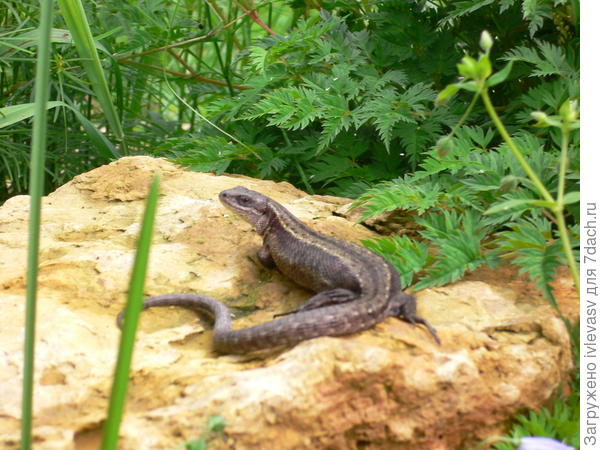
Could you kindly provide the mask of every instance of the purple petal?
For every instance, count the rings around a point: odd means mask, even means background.
[[[569,446],[553,439],[545,437],[524,437],[520,439],[520,444],[517,450],[574,450],[574,447]]]

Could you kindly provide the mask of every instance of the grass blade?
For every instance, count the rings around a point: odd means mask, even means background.
[[[41,215],[41,203],[44,187],[45,152],[47,132],[47,105],[49,94],[50,33],[52,22],[53,0],[42,0],[40,14],[40,38],[38,45],[35,86],[35,105],[31,147],[29,237],[27,263],[26,305],[22,396],[21,431],[21,449],[27,450],[31,448],[32,438],[31,434],[32,428],[33,394],[35,343],[35,333],[39,247]]]
[[[34,116],[36,109],[37,103],[25,103],[23,104],[13,105],[0,108],[0,128],[6,127],[22,120],[24,120]],[[50,109],[51,108],[66,105],[62,102],[58,101],[50,101],[46,103],[46,108]]]
[[[111,142],[75,107],[64,102],[60,101],[48,101],[46,107],[49,109],[60,106],[68,108],[72,111],[79,121],[90,139],[104,158],[119,158],[119,154]],[[25,103],[23,104],[8,106],[0,109],[0,128],[6,127],[22,120],[28,119],[34,115],[36,103]]]
[[[143,291],[146,272],[159,191],[159,178],[157,174],[154,179],[150,190],[144,215],[138,243],[124,318],[117,362],[108,411],[108,415],[103,432],[102,450],[112,450],[117,448],[119,430],[125,403],[129,373],[133,352],[135,336],[139,315],[141,311]]]
[[[124,135],[117,111],[113,102],[103,69],[101,64],[90,28],[82,5],[80,0],[57,0],[66,23],[72,36],[73,41],[81,58],[81,63],[85,69],[93,90],[111,128],[119,140],[124,144]]]

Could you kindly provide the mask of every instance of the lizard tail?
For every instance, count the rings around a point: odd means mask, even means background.
[[[196,294],[185,294],[168,294],[150,297],[145,299],[142,306],[143,310],[153,307],[174,306],[189,308],[210,316],[214,319],[214,330],[215,334],[219,334],[231,331],[231,316],[226,306],[218,300],[207,296]],[[122,328],[125,310],[118,314],[116,321],[119,328]]]

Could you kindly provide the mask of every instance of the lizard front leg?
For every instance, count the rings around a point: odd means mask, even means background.
[[[266,242],[260,249],[257,253],[257,257],[260,263],[266,268],[272,269],[276,268],[276,264],[267,245],[266,246]]]

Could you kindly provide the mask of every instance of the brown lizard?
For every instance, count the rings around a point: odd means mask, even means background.
[[[218,353],[241,353],[295,343],[320,336],[334,336],[348,334],[369,328],[388,317],[400,317],[413,324],[424,324],[439,345],[439,339],[435,330],[426,320],[416,315],[416,303],[414,297],[401,290],[398,275],[392,265],[377,254],[361,246],[317,233],[302,223],[280,204],[264,195],[241,186],[220,192],[219,198],[223,205],[241,216],[252,225],[263,238],[263,245],[258,252],[258,260],[267,268],[276,268],[284,275],[316,293],[305,304],[275,320],[248,328],[237,330],[231,330],[231,316],[226,306],[218,300],[200,294],[168,294],[146,298],[143,304],[144,309],[156,306],[181,306],[199,310],[214,317],[213,346]],[[122,320],[123,311],[119,316],[118,323]]]

